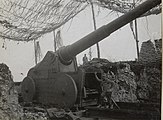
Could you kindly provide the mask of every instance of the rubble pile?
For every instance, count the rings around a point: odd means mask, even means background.
[[[84,63],[81,67],[85,69],[86,70],[87,70],[92,68],[93,71],[93,68],[100,68],[100,67],[105,66],[109,63],[112,63],[110,62],[106,59],[93,58],[93,59],[85,64]]]
[[[138,100],[137,101],[136,91],[137,85],[135,80],[136,80],[135,74],[130,70],[130,65],[126,63],[124,64],[119,64],[118,67],[118,74],[116,75],[116,79],[115,84],[116,82],[115,87],[115,89],[112,94],[112,98],[117,102],[137,102]]]
[[[155,46],[157,54],[157,60],[160,61],[162,60],[162,39],[157,39],[153,42],[155,42]]]
[[[101,60],[97,58],[98,59],[94,59],[91,61],[89,61],[86,65],[82,66],[85,70],[86,72],[90,72],[90,71],[94,72],[96,68],[96,70],[100,71],[99,68],[100,70],[103,66],[107,66],[108,70],[112,72],[114,77],[113,78],[115,79],[111,79],[115,82],[115,86],[112,94],[112,98],[117,102],[136,102],[144,100],[149,100],[146,102],[153,101],[158,102],[159,99],[160,101],[161,83],[161,63],[159,62],[154,62],[146,63],[142,62],[130,61],[122,62],[112,63],[107,60],[103,59]],[[143,71],[146,71],[144,74]],[[147,101],[142,101],[145,102]]]
[[[51,120],[82,120],[80,119],[82,116],[82,112],[83,112],[85,111],[81,111],[73,112],[68,109],[61,109],[57,108],[59,109],[54,108],[51,108],[47,109],[47,111],[48,115]]]
[[[25,109],[21,106],[19,105],[18,100],[18,94],[16,90],[15,92],[13,79],[11,73],[11,72],[8,67],[8,66],[2,63],[1,65],[0,63],[0,120],[47,120],[46,114],[42,112],[39,112],[33,109],[29,111]]]
[[[1,65],[0,63],[0,76],[5,80],[7,80],[11,82],[12,81],[13,83],[13,78],[11,74],[11,71],[10,71],[8,66],[6,64],[2,63]]]
[[[25,120],[48,120],[47,114],[45,110],[46,109],[35,107],[30,107],[28,108],[24,108],[23,111],[23,117],[21,117]]]
[[[14,120],[18,120],[20,115],[18,114],[21,112],[20,105],[16,104],[19,102],[16,101],[17,97],[18,96],[14,96],[14,91],[12,91],[13,85],[14,84],[13,81],[12,77],[11,72],[8,67],[8,66],[2,63],[1,65],[0,63],[0,120],[10,120],[12,118]]]
[[[149,40],[145,42],[143,42],[141,48],[139,57],[139,61],[146,62],[155,62],[159,60],[161,60],[161,41],[163,40],[159,39],[161,40],[155,40],[155,44],[154,44]]]
[[[115,86],[113,90],[112,97],[116,102],[137,102],[136,90],[137,86],[136,82],[136,78],[135,74],[131,71],[130,66],[129,64],[125,63],[113,63],[108,61],[108,60],[96,58],[89,62],[85,65],[82,67],[84,68],[86,72],[94,71],[96,67],[98,70],[103,68],[103,66],[106,66],[109,72],[107,73],[111,72],[112,74],[110,80],[111,78],[113,82],[114,80]],[[109,74],[108,77],[110,76]]]
[[[161,100],[161,71],[156,68],[152,68],[146,67],[143,69],[142,70],[140,74],[140,78],[138,82],[137,83],[138,87],[137,88],[137,94],[138,98],[144,100],[148,100],[149,103],[149,101],[152,102],[157,102]]]
[[[162,45],[162,39],[157,39],[159,40],[155,40],[153,44],[150,40],[142,43],[140,54],[139,61],[140,62],[144,63],[144,66],[139,73],[139,78],[137,82],[138,85],[137,90],[137,95],[139,99],[148,100],[150,100],[150,102],[155,101],[160,101],[161,97],[160,98],[161,86],[161,67]]]
[[[117,68],[115,63],[110,62],[106,59],[97,58],[93,58],[92,60],[81,66],[80,67],[84,69],[85,69],[86,72],[93,72],[97,71],[95,72],[100,72],[100,67],[101,69],[104,65],[105,66],[111,71],[115,74],[117,73]]]

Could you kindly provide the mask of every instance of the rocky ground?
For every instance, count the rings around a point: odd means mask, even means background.
[[[34,110],[30,110],[19,105],[18,100],[18,94],[16,90],[14,88],[14,83],[12,77],[11,72],[8,67],[8,66],[4,64],[0,64],[0,120],[46,120],[47,118],[46,112],[33,109]]]

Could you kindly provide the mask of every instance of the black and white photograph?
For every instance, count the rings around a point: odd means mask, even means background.
[[[0,120],[161,120],[162,73],[162,5],[161,0],[0,0]]]

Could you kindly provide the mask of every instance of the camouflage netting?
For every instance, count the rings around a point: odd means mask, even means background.
[[[104,8],[110,9],[110,10],[122,13],[126,13],[129,12],[129,11],[143,2],[145,1],[143,0],[95,0],[94,3]],[[159,14],[161,11],[161,6],[158,6],[154,8],[149,11],[143,15],[141,16],[147,16],[153,14]]]
[[[67,1],[61,0],[11,0],[1,0],[0,9],[0,37],[5,38],[3,39],[8,39],[16,41],[29,41],[38,39],[38,38],[47,33],[51,32],[64,24],[75,16],[86,7],[86,4],[82,4],[73,0],[65,0]]]
[[[68,21],[76,16],[78,13],[86,8],[86,6],[90,5],[91,3],[95,4],[100,7],[104,8],[121,13],[126,13],[133,9],[136,5],[137,6],[143,2],[144,0],[112,0],[65,0],[32,0],[1,0],[0,9],[0,37],[4,39],[8,39],[16,41],[30,41],[38,39],[38,38],[47,33],[51,32],[60,27]],[[161,5],[159,5],[146,13],[142,16],[147,16],[153,14],[157,14],[161,13]]]

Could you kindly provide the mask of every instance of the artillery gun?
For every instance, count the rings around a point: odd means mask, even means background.
[[[72,44],[65,47],[60,48],[57,52],[54,52],[48,51],[43,60],[34,67],[30,69],[27,75],[24,79],[21,86],[21,91],[24,102],[35,102],[47,105],[53,105],[54,107],[63,108],[70,108],[74,106],[74,105],[78,105],[82,107],[83,96],[84,92],[87,92],[84,94],[89,94],[89,92],[83,91],[85,90],[83,89],[96,90],[98,96],[98,89],[99,85],[97,80],[96,80],[92,83],[93,82],[89,79],[85,79],[85,71],[82,69],[77,68],[77,64],[75,56],[93,45],[102,40],[108,36],[112,33],[133,20],[139,17],[143,14],[145,13],[152,8],[160,4],[162,0],[147,0],[147,1],[143,3],[134,9],[124,15],[123,15],[110,23],[106,25],[105,25],[93,32],[76,42]]]

